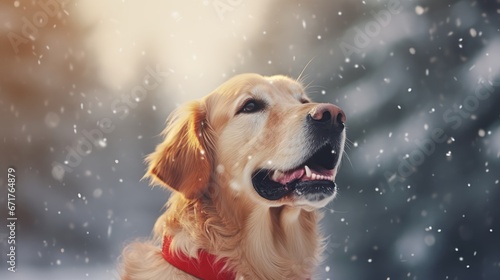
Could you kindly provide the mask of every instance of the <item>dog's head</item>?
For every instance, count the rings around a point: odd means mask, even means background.
[[[165,141],[157,147],[156,151],[148,157],[149,165],[148,174],[155,180],[183,194],[188,199],[194,199],[206,193],[214,194],[222,192],[236,196],[244,195],[261,204],[269,206],[287,205],[311,208],[323,207],[334,198],[336,192],[335,179],[343,150],[345,139],[345,114],[340,108],[332,104],[311,102],[300,83],[284,76],[263,77],[256,74],[244,74],[232,78],[203,99],[192,102],[178,109],[171,117],[165,132]]]

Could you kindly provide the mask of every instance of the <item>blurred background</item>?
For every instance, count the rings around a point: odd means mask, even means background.
[[[383,0],[289,1],[207,0],[200,1],[58,0],[23,1],[2,0],[0,4],[0,185],[1,220],[7,225],[7,167],[16,169],[17,273],[7,271],[7,228],[1,225],[0,279],[117,279],[116,265],[122,246],[133,239],[148,237],[169,193],[140,180],[145,170],[143,159],[162,140],[159,136],[169,113],[180,104],[205,95],[234,74],[256,72],[264,75],[283,74],[297,78],[303,70],[309,94],[316,101],[336,103],[346,111],[349,143],[338,178],[339,197],[324,209],[323,231],[329,236],[325,262],[318,268],[319,279],[500,279],[500,0],[452,1]]]

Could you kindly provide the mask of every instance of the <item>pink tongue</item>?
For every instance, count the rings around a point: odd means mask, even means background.
[[[292,181],[300,178],[304,175],[305,171],[303,167],[300,168],[295,170],[285,172],[278,180],[277,182],[283,185],[284,185]]]

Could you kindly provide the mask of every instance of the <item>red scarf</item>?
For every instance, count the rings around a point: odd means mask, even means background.
[[[208,253],[204,250],[200,250],[197,259],[181,254],[175,254],[171,253],[170,249],[172,238],[165,236],[163,241],[162,254],[165,260],[175,267],[197,278],[205,280],[235,280],[235,274],[226,270],[222,271],[226,263],[223,259],[216,262],[216,256]]]

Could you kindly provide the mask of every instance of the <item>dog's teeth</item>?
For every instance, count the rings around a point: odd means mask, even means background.
[[[278,181],[278,179],[284,174],[281,171],[277,170],[275,170],[271,178],[274,181]]]
[[[312,173],[310,169],[306,164],[304,168],[305,170],[305,172],[307,177],[311,177]]]
[[[316,181],[317,175],[313,173],[311,177],[314,181],[315,179]]]

